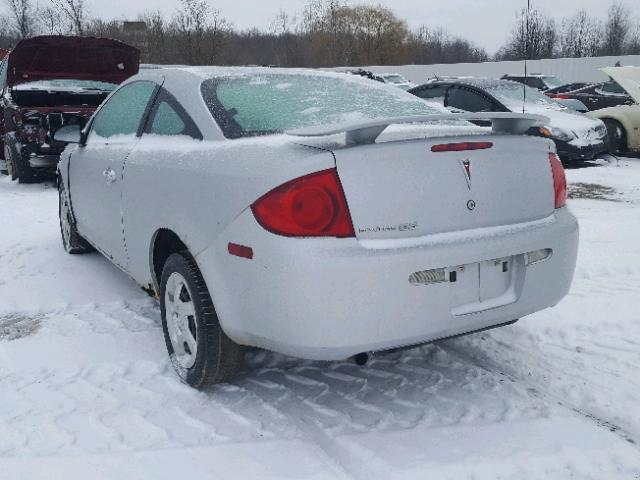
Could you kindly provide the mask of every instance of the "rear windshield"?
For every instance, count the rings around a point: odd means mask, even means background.
[[[554,76],[546,76],[542,78],[544,79],[544,81],[548,87],[549,89],[554,88],[556,88],[563,85],[563,83],[558,77]]]
[[[485,88],[488,93],[492,95],[512,111],[517,111],[522,108],[523,102],[525,99],[525,90],[526,92],[526,103],[540,106],[557,108],[559,105],[537,89],[513,82],[501,82],[500,84],[490,85]]]
[[[222,77],[206,80],[201,87],[203,98],[227,139],[279,133],[289,130],[307,127],[373,119],[403,116],[442,113],[436,105],[429,105],[416,97],[401,90],[371,81],[348,77],[295,74],[263,74],[257,75]]]

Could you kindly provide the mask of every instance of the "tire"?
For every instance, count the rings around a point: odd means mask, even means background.
[[[68,197],[62,181],[58,181],[59,203],[59,221],[63,247],[68,254],[81,254],[94,251],[93,247],[78,233],[68,199]]]
[[[0,140],[0,142],[2,145],[2,157],[0,161],[4,162],[4,168],[0,167],[0,175],[8,175],[8,170],[6,160],[5,150],[4,146],[4,142]]]
[[[626,132],[623,126],[618,121],[611,119],[605,119],[604,122],[607,129],[609,142],[609,153],[616,154],[623,153],[628,150]]]
[[[16,170],[18,179],[18,183],[23,184],[28,184],[35,183],[37,179],[35,172],[31,167],[28,162],[28,158],[20,152],[14,157],[14,165],[16,166]]]
[[[227,337],[221,327],[210,295],[202,275],[193,258],[186,250],[169,256],[162,271],[160,286],[160,297],[162,324],[167,350],[174,368],[182,381],[197,389],[201,389],[230,380],[237,374],[242,365],[244,357],[244,348]]]
[[[16,152],[15,147],[12,143],[5,141],[4,146],[4,156],[7,168],[7,172],[11,179],[13,181],[17,180],[18,176],[17,171],[17,167],[15,163]]]

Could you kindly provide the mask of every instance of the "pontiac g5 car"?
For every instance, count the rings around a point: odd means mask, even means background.
[[[40,173],[54,171],[64,145],[54,141],[53,136],[56,129],[63,125],[77,124],[82,127],[98,106],[121,82],[138,72],[139,50],[115,40],[100,38],[82,37],[40,36],[20,41],[4,60],[0,70],[0,83],[3,93],[0,99],[0,133],[3,170],[22,183],[34,182]]]
[[[58,130],[56,138],[69,144],[59,164],[60,223],[64,249],[75,254],[95,248],[159,298],[166,345],[174,367],[183,381],[198,388],[230,378],[242,362],[242,346],[255,346],[309,359],[326,360],[344,359],[365,352],[408,346],[512,323],[518,318],[557,304],[568,291],[575,267],[579,225],[565,205],[566,191],[564,172],[551,140],[523,135],[532,125],[546,121],[538,116],[507,113],[453,115],[390,86],[342,74],[289,70],[199,67],[148,71],[131,78],[109,97],[82,132],[75,124]],[[466,121],[478,118],[492,122],[492,129],[479,129]]]

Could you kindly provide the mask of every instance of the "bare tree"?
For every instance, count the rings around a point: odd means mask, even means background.
[[[604,32],[604,39],[601,52],[604,55],[619,55],[624,54],[626,45],[631,28],[630,21],[630,12],[623,3],[616,1],[610,6],[607,19],[605,23]]]
[[[5,0],[9,9],[11,24],[17,35],[21,39],[28,37],[34,33],[35,27],[35,9],[31,0]]]
[[[71,27],[71,31],[76,35],[84,35],[87,22],[87,11],[85,3],[85,0],[52,0],[53,4],[58,11],[69,23]]]
[[[38,11],[39,23],[43,32],[49,35],[63,35],[67,30],[64,19],[60,17],[59,13],[53,6],[46,6]]]
[[[179,37],[187,56],[187,63],[194,64],[213,63],[217,56],[224,42],[224,36],[228,28],[228,23],[217,10],[211,10],[207,0],[180,0],[180,7],[173,23],[173,27],[177,30]]]
[[[557,35],[555,23],[551,18],[545,16],[539,11],[535,9],[529,10],[523,9],[519,12],[517,21],[512,30],[511,37],[507,43],[496,56],[500,59],[514,60],[531,59],[551,58],[554,56],[557,39]]]
[[[585,57],[596,56],[601,47],[602,31],[601,22],[591,17],[586,10],[581,10],[571,18],[565,18],[562,22],[562,32],[560,36],[560,55],[563,57]]]

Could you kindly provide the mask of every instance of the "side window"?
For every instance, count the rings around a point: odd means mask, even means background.
[[[185,129],[185,124],[175,110],[166,102],[164,101],[159,103],[153,119],[149,133],[161,135],[179,135],[183,133]]]
[[[94,135],[104,138],[108,138],[120,135],[135,135],[138,131],[150,100],[156,89],[156,83],[145,81],[138,81],[126,85],[116,91],[97,113],[93,121],[90,137]]]
[[[450,89],[447,99],[447,105],[452,107],[471,112],[489,112],[493,110],[493,102],[488,98],[474,91],[464,87],[457,86]]]
[[[440,103],[444,103],[444,99],[446,92],[446,86],[434,86],[419,90],[419,91],[415,92],[415,95],[423,99],[428,100],[432,100]]]
[[[152,109],[147,125],[145,129],[145,133],[165,136],[186,135],[202,141],[202,135],[196,125],[176,99],[164,89],[161,89],[160,93]]]

